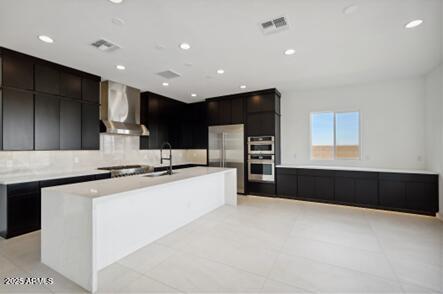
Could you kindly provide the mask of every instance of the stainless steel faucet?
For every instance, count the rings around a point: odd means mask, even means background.
[[[161,146],[160,155],[161,159],[161,163],[162,165],[164,160],[169,160],[169,167],[168,174],[171,175],[172,175],[173,172],[172,167],[172,147],[170,143],[168,142],[164,142]],[[163,148],[164,146],[169,147],[169,157],[163,157]]]

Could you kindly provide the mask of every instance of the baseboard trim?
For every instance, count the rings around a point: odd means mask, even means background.
[[[442,221],[443,221],[443,214],[442,213],[438,213],[437,212],[436,217]]]

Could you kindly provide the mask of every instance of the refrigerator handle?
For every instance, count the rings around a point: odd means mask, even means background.
[[[223,131],[222,136],[222,144],[221,157],[222,161],[221,163],[221,167],[225,167],[225,134]]]

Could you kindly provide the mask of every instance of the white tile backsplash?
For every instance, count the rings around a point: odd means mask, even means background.
[[[100,150],[94,151],[0,151],[0,176],[15,174],[19,175],[24,174],[32,174],[36,172],[70,171],[92,169],[105,166],[135,164],[160,165],[160,150],[139,150],[139,143],[140,138],[135,136],[122,136],[116,135],[100,134]],[[187,163],[202,164],[206,164],[206,149],[201,150],[173,150],[173,164],[182,164]],[[165,161],[164,165],[170,164]]]

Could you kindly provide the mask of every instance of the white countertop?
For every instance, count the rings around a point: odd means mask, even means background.
[[[147,177],[143,175],[138,175],[99,180],[68,185],[45,188],[43,189],[49,189],[52,191],[57,191],[73,195],[77,195],[85,197],[96,198],[113,195],[126,192],[162,185],[169,184],[175,182],[187,180],[197,177],[218,173],[223,173],[231,171],[236,169],[230,168],[202,167],[194,167],[177,170],[175,170],[173,175],[167,175],[155,177]]]
[[[377,168],[361,167],[351,167],[337,166],[333,166],[323,165],[325,166],[317,165],[300,165],[282,164],[275,167],[280,168],[287,168],[310,169],[320,169],[329,170],[352,171],[356,171],[375,172],[398,173],[424,174],[436,175],[439,173],[423,170],[416,170],[394,169]]]
[[[102,174],[109,173],[109,171],[99,170],[89,169],[91,170],[62,171],[57,172],[51,171],[53,172],[43,171],[26,174],[16,174],[0,175],[0,184],[5,185],[13,184],[30,182],[57,179],[82,176]]]

